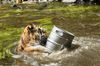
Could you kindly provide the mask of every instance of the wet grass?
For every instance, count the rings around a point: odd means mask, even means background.
[[[46,27],[48,31],[49,30],[50,30],[51,25],[52,27],[51,17],[46,17],[45,19],[45,16],[40,14],[40,11],[36,11],[35,13],[34,9],[35,11],[35,7],[33,10],[30,5],[26,6],[27,5],[20,5],[24,8],[26,9],[20,9],[16,8],[14,9],[9,6],[11,5],[3,5],[5,6],[1,6],[0,9],[0,59],[2,59],[6,58],[11,57],[12,53],[11,55],[10,49],[13,45],[15,41],[16,43],[19,39],[24,27],[28,24],[32,23],[33,22],[38,22],[40,24],[45,25],[42,27]],[[28,9],[25,8],[28,7]]]
[[[67,6],[66,4],[58,3],[52,3],[50,4],[46,7],[44,8],[46,9],[39,10],[39,6],[41,8],[39,4],[20,4],[19,3],[18,8],[13,8],[9,5],[6,5],[0,6],[0,59],[7,58],[7,57],[11,57],[11,55],[10,51],[9,51],[14,42],[18,41],[22,32],[24,27],[28,24],[33,23],[31,22],[36,22],[40,24],[45,28],[47,29],[48,33],[50,33],[50,31],[52,28],[52,27],[54,24],[61,27],[74,33],[77,35],[81,34],[78,32],[83,29],[81,28],[84,28],[83,31],[84,34],[84,29],[87,29],[83,27],[85,26],[83,25],[87,26],[89,23],[89,27],[88,25],[89,28],[93,27],[90,25],[91,23],[96,26],[98,27],[95,28],[94,26],[94,29],[98,29],[99,30],[94,30],[96,31],[100,30],[97,28],[100,28],[100,16],[98,16],[94,13],[99,13],[100,15],[100,6]],[[86,17],[89,17],[89,19],[86,19]],[[91,18],[95,18],[93,19],[91,21]],[[90,29],[90,30],[91,31],[93,29]],[[87,20],[84,20],[85,19]],[[99,32],[98,33],[99,35]]]

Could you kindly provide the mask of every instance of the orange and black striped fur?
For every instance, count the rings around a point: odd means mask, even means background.
[[[41,44],[46,43],[46,41],[47,35],[45,30],[39,26],[34,24],[29,24],[31,25],[27,25],[24,29],[24,31],[23,31],[17,48],[18,51],[31,52],[37,51],[38,52],[43,52],[47,51],[45,47],[38,44],[40,44],[43,43]],[[46,40],[43,40],[44,39]]]

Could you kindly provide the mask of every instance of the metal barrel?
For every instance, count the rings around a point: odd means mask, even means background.
[[[51,50],[52,51],[56,51],[61,49],[62,45],[65,46],[71,46],[72,40],[73,42],[74,35],[73,34],[69,32],[59,28],[55,26],[54,26],[47,40],[46,47],[47,48]]]

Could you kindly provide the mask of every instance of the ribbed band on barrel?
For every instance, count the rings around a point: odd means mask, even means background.
[[[62,44],[58,44],[58,43],[53,41],[48,38],[47,41],[51,42],[52,43],[57,45],[61,45]]]

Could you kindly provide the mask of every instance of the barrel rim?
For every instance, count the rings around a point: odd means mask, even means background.
[[[65,30],[66,29],[59,28],[54,25],[53,29],[54,28],[56,28],[60,30],[65,33],[67,33],[74,37],[75,35],[74,34],[70,32]]]

